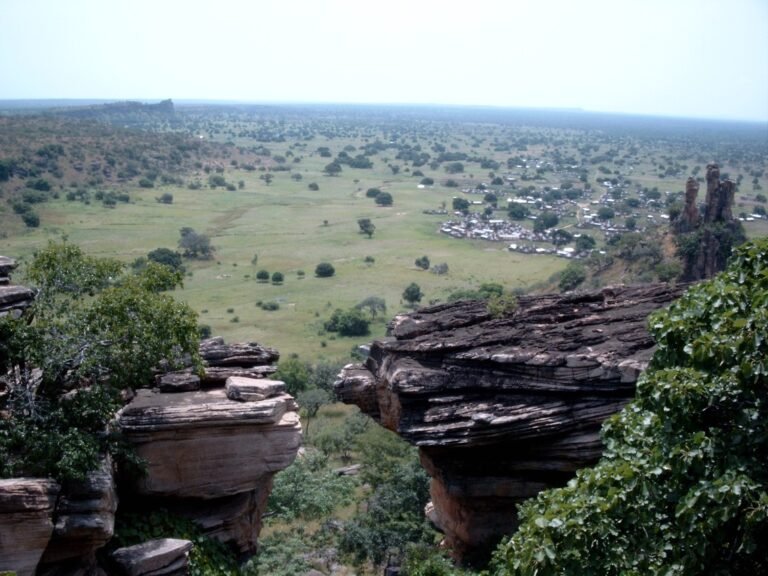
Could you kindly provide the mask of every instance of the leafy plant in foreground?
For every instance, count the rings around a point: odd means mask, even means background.
[[[768,409],[768,238],[738,248],[728,269],[711,280],[693,287],[675,304],[651,317],[650,329],[659,344],[650,366],[639,382],[636,400],[604,424],[605,455],[595,468],[580,471],[566,488],[547,491],[520,507],[521,529],[496,550],[496,575],[620,575],[768,574],[764,545],[768,538]]]

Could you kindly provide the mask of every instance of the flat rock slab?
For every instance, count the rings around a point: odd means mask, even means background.
[[[194,544],[187,540],[166,538],[153,540],[137,545],[121,548],[112,553],[112,558],[120,571],[126,576],[158,576],[179,573],[188,563],[188,554]]]
[[[236,400],[246,402],[253,402],[265,400],[285,392],[285,383],[277,380],[258,379],[238,377],[229,377],[226,381],[225,387],[227,397],[232,400]]]
[[[163,374],[157,378],[157,383],[160,391],[166,393],[187,392],[200,390],[201,386],[201,378],[195,374],[184,372],[172,372],[174,373]]]

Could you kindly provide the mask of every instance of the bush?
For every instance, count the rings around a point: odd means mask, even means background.
[[[40,223],[40,218],[38,214],[31,210],[29,210],[21,214],[21,218],[25,225],[29,228],[35,228],[39,227]]]
[[[417,258],[414,263],[416,267],[417,267],[423,270],[428,270],[430,266],[430,262],[429,258],[425,255],[424,256]]]
[[[271,277],[272,283],[278,285],[283,283],[284,279],[284,277],[283,273],[279,272],[274,272]]]
[[[342,336],[364,336],[369,334],[370,321],[364,315],[361,310],[355,308],[344,311],[340,309],[335,310],[330,319],[324,325],[325,330],[332,332],[337,332]]]
[[[266,311],[275,311],[279,310],[280,306],[278,302],[274,301],[270,301],[266,302],[262,302],[260,305],[260,308]]]
[[[376,196],[374,200],[377,205],[382,206],[391,206],[393,203],[393,199],[392,195],[388,192],[382,192]]]
[[[259,270],[256,274],[256,277],[257,281],[262,283],[267,282],[269,281],[270,275],[268,271],[264,269],[261,269],[263,270]]]
[[[335,273],[335,269],[332,264],[326,262],[322,262],[316,266],[315,273],[316,276],[322,278],[332,277]]]
[[[558,286],[561,292],[564,292],[573,290],[583,283],[587,276],[585,268],[581,265],[573,262],[571,262],[561,274]]]
[[[382,191],[378,188],[368,188],[366,192],[366,197],[371,198],[376,198],[381,192]]]

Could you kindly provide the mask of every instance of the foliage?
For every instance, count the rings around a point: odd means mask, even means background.
[[[552,212],[542,212],[537,218],[534,222],[534,226],[533,228],[535,232],[543,232],[548,229],[557,226],[559,222],[559,218],[558,215]]]
[[[412,306],[421,301],[424,295],[417,283],[412,283],[407,286],[403,292],[402,296],[404,300]]]
[[[433,546],[429,546],[424,544],[411,544],[407,546],[401,574],[404,576],[469,576],[470,573],[454,566],[450,559],[445,554],[445,552]]]
[[[8,393],[1,399],[8,416],[0,420],[0,474],[4,476],[30,473],[62,479],[81,478],[92,469],[105,449],[120,459],[125,451],[116,436],[106,433],[106,425],[119,405],[117,390],[149,383],[158,368],[176,369],[192,362],[199,367],[196,314],[188,307],[159,291],[179,284],[181,275],[153,262],[137,275],[121,275],[124,266],[116,261],[86,256],[76,245],[52,242],[35,256],[27,271],[28,280],[38,288],[38,297],[24,319],[0,318],[0,373],[4,374]],[[40,369],[39,379],[32,371]]]
[[[161,247],[150,251],[147,255],[147,259],[167,266],[175,270],[184,271],[184,268],[181,255],[179,253],[168,248]]]
[[[561,274],[558,286],[561,292],[564,292],[573,290],[583,283],[587,276],[585,268],[580,264],[571,261]]]
[[[335,273],[335,269],[331,263],[325,262],[321,262],[316,266],[315,271],[315,276],[322,278],[332,277]]]
[[[276,475],[267,505],[267,513],[270,518],[274,517],[287,521],[299,519],[304,520],[317,520],[329,517],[337,506],[350,504],[356,482],[352,477],[337,474],[329,467],[327,458],[319,451],[309,449],[289,466]]]
[[[452,199],[452,206],[453,210],[465,213],[467,213],[469,209],[470,204],[468,200],[463,198],[457,197]]]
[[[387,309],[385,300],[383,298],[376,296],[369,296],[356,305],[355,308],[359,310],[367,309],[370,315],[372,320],[375,319],[378,313],[385,314]]]
[[[210,239],[207,235],[198,233],[190,227],[183,227],[180,231],[180,238],[178,244],[184,257],[206,259],[210,259],[214,250],[210,243]]]
[[[428,270],[430,267],[430,261],[428,257],[429,256],[424,255],[424,256],[417,258],[414,263],[416,267],[417,267],[423,270]]]
[[[577,252],[586,252],[595,248],[596,244],[595,240],[592,236],[585,234],[581,234],[575,241],[575,248]]]
[[[768,537],[768,407],[765,402],[768,362],[768,238],[740,247],[727,270],[711,280],[692,287],[678,302],[652,316],[649,328],[659,344],[647,372],[639,380],[636,400],[604,424],[602,437],[607,449],[596,468],[581,471],[565,488],[544,492],[520,508],[521,525],[517,534],[497,549],[498,575],[515,574],[648,574],[652,575],[725,574],[767,574],[764,543]]]
[[[360,309],[353,308],[346,310],[336,309],[329,320],[324,325],[325,330],[332,332],[337,332],[342,336],[364,336],[369,334],[370,321],[365,317]]]
[[[278,368],[273,377],[277,380],[283,381],[286,386],[286,391],[290,394],[294,396],[307,388],[310,372],[310,367],[295,356],[293,356],[279,363]]]
[[[281,272],[277,271],[272,274],[271,279],[272,283],[278,285],[283,283],[284,279],[284,274]]]
[[[121,511],[116,518],[114,541],[110,541],[110,547],[120,547],[129,546],[160,538],[178,538],[192,541],[193,547],[189,556],[189,576],[229,576],[237,571],[237,560],[231,550],[217,540],[205,536],[202,529],[189,520],[173,515],[164,509],[154,510],[148,513],[126,513]]]
[[[523,220],[529,216],[530,211],[525,205],[515,202],[511,202],[508,208],[508,215],[510,219],[517,220]]]
[[[512,294],[504,293],[506,294],[494,294],[489,297],[487,301],[487,309],[493,318],[501,318],[513,313],[517,309],[518,303],[517,298]]]
[[[357,221],[361,233],[366,234],[370,238],[371,238],[376,228],[376,227],[369,218],[362,218]]]
[[[261,269],[255,275],[258,282],[264,283],[269,281],[270,275],[268,270],[262,269]]]
[[[391,206],[393,203],[393,197],[390,192],[381,191],[374,199],[375,203],[380,206]]]

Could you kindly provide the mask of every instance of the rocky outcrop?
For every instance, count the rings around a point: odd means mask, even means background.
[[[11,272],[18,266],[15,260],[4,256],[0,256],[0,317],[10,314],[18,318],[32,303],[34,299],[34,292],[29,288],[22,286],[10,286]]]
[[[49,565],[67,563],[72,564],[89,573],[97,566],[96,551],[107,543],[113,536],[115,517],[118,501],[111,462],[106,458],[99,469],[88,474],[84,480],[67,482],[63,487],[54,515],[54,529],[52,537],[41,560],[41,565]]]
[[[194,544],[187,540],[166,538],[149,541],[138,545],[121,548],[113,552],[112,559],[116,568],[116,572],[123,576],[182,576],[188,574],[189,552]]]
[[[446,543],[463,562],[484,559],[502,535],[510,533],[516,525],[516,504],[548,487],[564,485],[577,469],[595,463],[602,451],[598,431],[604,419],[619,410],[633,397],[636,380],[650,358],[655,344],[645,328],[649,314],[679,296],[683,288],[666,285],[614,287],[591,293],[520,298],[516,311],[503,317],[492,316],[483,302],[463,302],[436,306],[395,318],[391,327],[392,339],[375,342],[364,365],[345,366],[335,390],[342,401],[359,405],[363,411],[419,448],[422,463],[432,479],[429,517],[445,533]]]
[[[683,280],[694,281],[712,277],[724,269],[733,247],[744,241],[746,237],[740,222],[733,217],[732,209],[736,187],[735,183],[729,180],[720,180],[720,172],[717,164],[712,163],[706,166],[706,178],[707,190],[704,204],[700,209],[696,202],[700,184],[690,177],[686,184],[685,205],[683,210],[671,225],[677,236],[678,254],[684,263]]]
[[[14,259],[4,256],[0,255],[0,286],[9,284],[11,272],[17,267],[17,263]]]
[[[60,489],[59,485],[53,481],[45,479],[18,478],[0,480],[0,571],[13,571],[19,576],[33,576],[40,559],[50,540],[53,530],[53,516],[56,499]]]
[[[194,520],[219,539],[233,544],[244,554],[255,551],[263,513],[274,473],[288,466],[294,460],[301,442],[301,428],[296,405],[292,397],[284,392],[284,383],[275,381],[231,378],[225,388],[166,394],[151,390],[140,390],[118,416],[117,422],[123,434],[134,446],[138,456],[146,462],[147,474],[133,484],[131,498],[139,506],[153,506],[162,498],[162,505]]]

